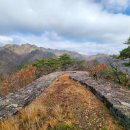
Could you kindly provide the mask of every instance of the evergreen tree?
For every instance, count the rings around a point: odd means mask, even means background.
[[[128,47],[122,50],[120,53],[119,57],[125,59],[129,58],[129,62],[128,65],[130,62],[130,36],[127,41],[127,42],[124,43],[129,45],[128,46]]]

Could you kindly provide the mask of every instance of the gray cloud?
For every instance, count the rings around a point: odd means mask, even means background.
[[[34,42],[40,45],[44,46],[46,41],[46,46],[52,47],[51,43],[61,48],[69,49],[74,47],[80,46],[81,50],[75,49],[85,54],[84,47],[90,46],[90,49],[93,49],[95,53],[100,52],[95,49],[98,47],[104,46],[104,50],[103,52],[109,53],[109,49],[105,48],[105,47],[112,48],[112,47],[115,49],[111,49],[113,53],[118,53],[114,51],[119,44],[118,50],[122,49],[125,46],[121,45],[130,35],[130,16],[123,14],[122,15],[121,11],[125,10],[127,6],[128,0],[108,0],[104,4],[103,0],[99,3],[95,3],[94,0],[47,0],[19,0],[21,1],[13,0],[4,0],[0,2],[0,35],[12,38],[14,42],[20,43],[25,42]],[[115,9],[120,12],[116,14],[112,13]],[[5,41],[0,43],[6,43]],[[87,50],[86,53],[87,55]]]

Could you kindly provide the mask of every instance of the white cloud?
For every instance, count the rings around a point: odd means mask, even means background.
[[[29,43],[34,44],[40,47],[50,48],[55,49],[59,49],[64,50],[64,49],[72,51],[76,51],[82,54],[86,54],[88,55],[100,53],[113,54],[118,54],[121,49],[126,47],[126,45],[124,44],[114,43],[116,44],[110,43],[105,43],[89,42],[85,42],[70,40],[65,39],[65,38],[60,36],[54,32],[45,32],[45,33],[39,36],[33,35],[27,35],[25,36],[20,34],[16,35],[12,35],[10,39],[12,38],[14,40],[11,42],[16,43],[22,44],[25,43]]]
[[[2,36],[1,34],[0,39],[0,46],[11,43],[13,42],[13,38],[6,36]]]
[[[107,0],[103,2],[105,0],[100,0],[100,3],[93,2],[96,0],[37,0],[39,1],[33,0],[23,0],[19,1],[15,0],[0,0],[0,35],[4,35],[13,38],[13,41],[18,43],[23,42],[34,42],[40,45],[40,43],[46,43],[46,46],[51,47],[57,47],[61,46],[66,49],[70,48],[74,48],[73,43],[75,46],[79,46],[80,50],[76,49],[80,52],[85,53],[84,48],[89,46],[90,49],[99,52],[100,49],[96,50],[100,46],[104,46],[104,52],[109,53],[108,51],[115,53],[115,50],[119,50],[116,45],[119,45],[119,48],[123,48],[122,44],[130,35],[130,16],[120,13],[126,9],[128,4],[128,0]],[[108,10],[115,10],[120,12],[116,14],[112,13],[113,11]],[[105,49],[105,46],[110,48],[112,49]],[[53,46],[51,45],[53,42]],[[105,7],[105,9],[102,8]]]

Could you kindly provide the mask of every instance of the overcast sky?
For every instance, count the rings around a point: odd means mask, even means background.
[[[11,43],[11,44],[15,43],[16,44],[29,43],[48,48],[57,49],[65,49],[79,52],[79,53],[92,55],[93,54],[101,53],[112,54],[116,54],[122,49],[127,46],[122,43],[127,40],[130,35],[130,0],[0,0],[0,46]]]

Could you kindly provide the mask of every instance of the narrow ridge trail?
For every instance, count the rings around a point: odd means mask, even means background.
[[[71,113],[73,114],[75,119],[78,121],[80,129],[83,130],[89,130],[94,129],[92,130],[97,130],[101,129],[106,128],[109,130],[124,130],[112,116],[109,111],[99,99],[94,95],[84,86],[77,82],[73,81],[69,79],[69,74],[65,74],[62,76],[49,87],[47,91],[46,96],[44,99],[45,103],[45,105],[49,107],[53,107],[57,104],[61,106],[63,110],[63,113],[67,113],[67,108],[71,109]]]
[[[61,76],[50,85],[38,98],[25,108],[26,109],[26,113],[30,112],[30,109],[27,109],[32,107],[42,106],[46,108],[47,114],[46,118],[43,123],[40,129],[37,130],[47,130],[48,124],[52,121],[53,123],[50,124],[54,124],[54,119],[58,121],[69,121],[76,124],[78,128],[78,130],[124,130],[124,129],[113,117],[109,111],[101,101],[94,95],[83,85],[82,85],[78,82],[69,79],[69,74],[65,74]],[[20,114],[24,115],[25,110],[21,110]],[[23,119],[16,118],[20,120],[16,122],[19,122],[19,127],[20,125],[20,121]],[[8,118],[6,122],[9,122]],[[19,116],[19,113],[18,115],[15,116]],[[16,129],[11,129],[14,130]]]

